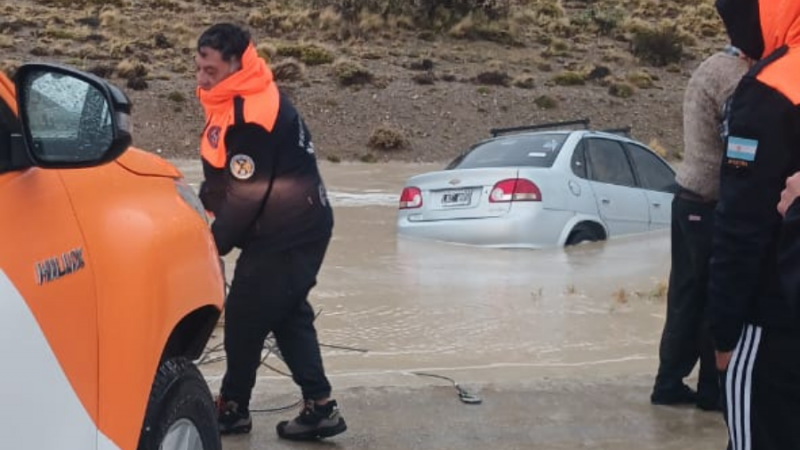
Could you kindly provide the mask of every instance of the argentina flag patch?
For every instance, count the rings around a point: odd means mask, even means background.
[[[728,142],[725,156],[728,164],[741,167],[747,167],[755,160],[759,142],[756,140],[730,136]]]

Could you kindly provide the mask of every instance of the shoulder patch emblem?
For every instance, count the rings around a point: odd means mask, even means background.
[[[755,161],[758,145],[758,140],[747,139],[733,136],[729,136],[726,152],[726,157],[729,164],[739,166],[749,166],[749,164]]]
[[[220,126],[213,126],[208,129],[206,136],[208,141],[212,148],[217,149],[219,145],[221,130]]]
[[[242,180],[246,180],[252,177],[255,172],[255,166],[254,161],[250,156],[242,154],[236,154],[231,158],[230,167],[231,174],[237,179]]]

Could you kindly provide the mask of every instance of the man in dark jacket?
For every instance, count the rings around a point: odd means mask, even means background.
[[[295,420],[278,423],[277,432],[282,438],[303,440],[334,436],[347,428],[335,401],[330,399],[331,387],[325,375],[314,324],[314,313],[306,297],[314,286],[332,233],[333,215],[317,165],[310,132],[290,101],[279,92],[268,66],[257,54],[248,32],[232,24],[219,24],[211,27],[200,36],[196,55],[198,95],[206,114],[206,125],[202,135],[201,152],[205,177],[201,192],[204,205],[215,216],[211,229],[220,254],[225,255],[235,247],[241,249],[225,310],[225,345],[227,367],[218,401],[220,430],[224,434],[249,432],[252,426],[249,403],[265,339],[271,331],[296,384],[300,386],[305,401],[303,410]]]
[[[727,118],[726,146],[720,173],[720,196],[716,211],[709,291],[710,313],[716,353],[716,361],[726,393],[726,421],[729,429],[730,449],[777,450],[800,449],[800,437],[795,428],[800,421],[800,333],[798,285],[797,241],[793,226],[775,210],[787,177],[800,169],[800,83],[800,2],[776,0],[717,0],[717,7],[733,43],[752,58],[761,60],[745,76],[734,93]]]

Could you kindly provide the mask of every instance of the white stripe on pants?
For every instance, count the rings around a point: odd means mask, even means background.
[[[725,378],[725,386],[727,406],[727,422],[732,450],[752,450],[751,419],[752,379],[753,368],[757,355],[762,332],[762,328],[751,325],[745,325],[741,336],[732,356]]]

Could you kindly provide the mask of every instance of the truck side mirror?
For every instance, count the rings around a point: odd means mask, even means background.
[[[27,64],[18,69],[15,80],[18,107],[24,143],[31,160],[39,167],[50,168],[69,168],[97,166],[114,160],[126,150],[132,142],[131,103],[122,91],[93,75],[58,65],[48,64]]]

